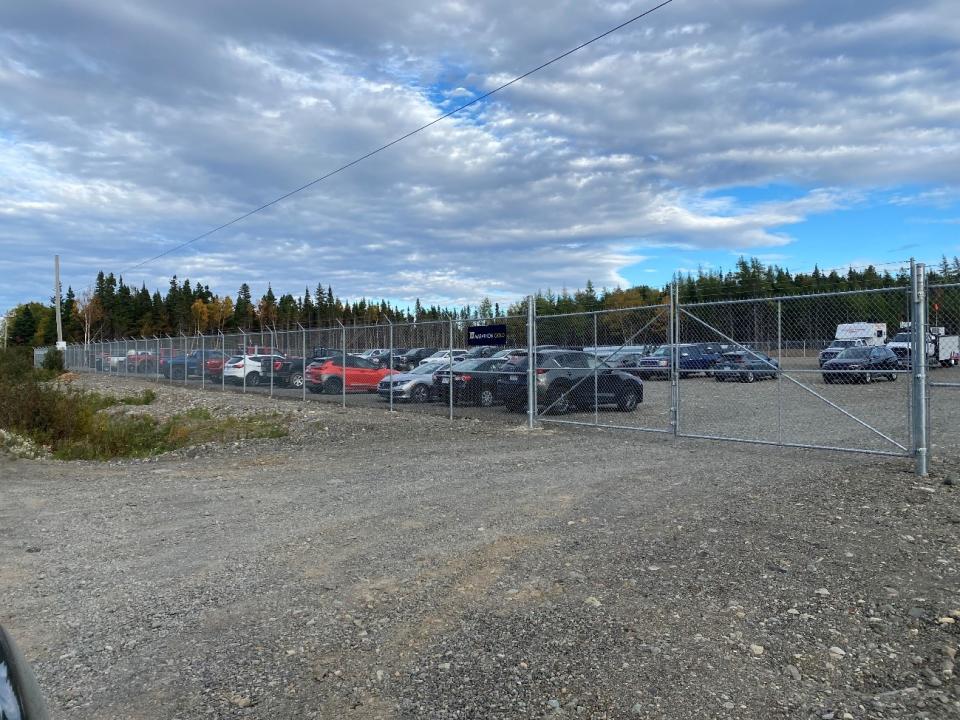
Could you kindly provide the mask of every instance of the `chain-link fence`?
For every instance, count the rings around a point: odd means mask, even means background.
[[[916,457],[918,472],[925,473],[929,433],[935,449],[949,443],[956,420],[960,383],[960,284],[924,287],[923,267],[911,268],[912,286],[816,295],[680,303],[673,285],[666,303],[561,315],[536,315],[528,298],[526,316],[461,319],[314,328],[295,327],[252,331],[127,339],[67,346],[64,359],[69,370],[138,377],[207,391],[256,393],[278,398],[529,425],[546,423],[667,433],[684,437]],[[34,355],[41,364],[45,348]]]
[[[928,372],[927,414],[931,452],[935,462],[944,450],[956,446],[956,428],[960,422],[960,283],[930,285],[927,289],[927,321],[924,342]]]

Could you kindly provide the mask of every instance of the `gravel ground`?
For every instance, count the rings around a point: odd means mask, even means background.
[[[960,635],[960,505],[955,484],[960,454],[945,445],[934,477],[918,480],[906,460],[730,444],[556,426],[529,432],[510,422],[447,421],[431,415],[273,401],[258,395],[199,393],[190,388],[160,388],[156,412],[200,406],[228,414],[280,409],[291,417],[291,437],[190,450],[148,461],[93,463],[0,459],[3,492],[0,507],[0,616],[33,660],[55,717],[84,718],[561,718],[935,718],[960,716],[960,695],[953,668]],[[77,382],[93,387],[116,379],[85,377]]]

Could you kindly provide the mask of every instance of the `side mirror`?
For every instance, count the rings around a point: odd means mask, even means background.
[[[20,652],[10,635],[4,628],[0,627],[0,718],[12,720],[47,720],[48,714],[35,677],[31,668]]]

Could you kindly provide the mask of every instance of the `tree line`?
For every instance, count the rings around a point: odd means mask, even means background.
[[[412,307],[398,307],[384,300],[361,299],[348,301],[336,296],[331,286],[320,284],[296,296],[288,292],[278,296],[271,286],[255,301],[248,284],[242,283],[235,296],[214,294],[208,286],[172,277],[165,294],[126,284],[122,277],[99,272],[92,287],[77,295],[71,286],[65,293],[61,308],[65,341],[73,343],[100,341],[130,337],[248,331],[269,329],[288,330],[298,327],[375,324],[387,319],[396,324],[434,320],[480,318],[490,319],[526,315],[526,298],[504,307],[486,297],[477,305],[454,308],[422,304],[418,298]],[[825,272],[816,267],[811,272],[791,273],[788,269],[753,258],[740,258],[731,270],[700,270],[677,277],[680,303],[811,294],[907,286],[910,282],[908,268],[880,271],[875,267]],[[620,309],[664,303],[668,301],[669,287],[640,286],[597,290],[588,279],[584,287],[571,292],[566,289],[538,291],[535,298],[538,316]],[[56,339],[55,312],[52,303],[29,302],[15,308],[6,331],[11,344],[40,346],[53,344]],[[960,282],[960,258],[943,258],[937,267],[928,267],[929,283]],[[960,322],[960,308],[945,308],[945,316],[954,313]]]

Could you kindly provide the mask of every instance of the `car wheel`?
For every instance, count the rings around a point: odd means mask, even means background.
[[[294,388],[299,389],[303,387],[304,382],[304,378],[302,373],[293,373],[289,380],[289,385]]]
[[[756,379],[756,374],[752,371],[747,371],[743,376],[744,382],[749,383],[753,383]]]
[[[896,373],[891,373],[887,375],[888,379],[892,382],[896,381],[897,377]]]
[[[873,379],[873,374],[868,372],[864,374],[863,378],[863,382],[866,384],[871,384]]]
[[[327,394],[341,394],[343,390],[343,385],[341,380],[337,377],[333,377],[324,382],[323,387],[323,392]]]
[[[415,403],[425,403],[429,401],[430,397],[430,391],[427,385],[419,384],[411,392],[411,400]]]
[[[246,377],[246,385],[249,387],[256,387],[260,385],[261,378],[260,373],[254,371],[249,373]]]
[[[628,387],[618,399],[617,406],[620,411],[627,412],[632,412],[636,409],[638,402],[638,396],[636,390]]]
[[[477,404],[482,407],[492,407],[495,403],[495,394],[493,390],[489,389],[481,389],[477,400]]]
[[[566,388],[558,388],[554,387],[548,391],[545,400],[545,406],[550,409],[547,411],[552,414],[564,414],[568,412],[570,407],[569,395],[566,391]]]

